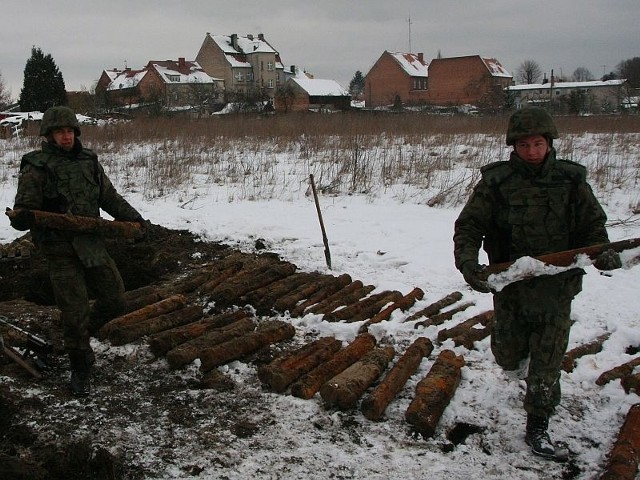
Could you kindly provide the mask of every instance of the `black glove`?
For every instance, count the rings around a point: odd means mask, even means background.
[[[622,262],[618,253],[612,249],[609,249],[598,256],[595,260],[593,264],[598,270],[612,270],[617,269],[622,267]]]
[[[480,265],[476,262],[470,261],[466,261],[462,267],[462,271],[465,281],[470,285],[472,289],[482,293],[487,293],[491,292],[490,284],[485,280],[481,278],[479,274],[487,267]]]
[[[17,230],[22,231],[29,230],[33,226],[35,219],[35,215],[31,210],[27,209],[16,209],[11,212],[10,218],[10,223],[13,228]],[[6,210],[9,212],[9,209]]]

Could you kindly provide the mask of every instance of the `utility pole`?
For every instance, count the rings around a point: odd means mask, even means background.
[[[409,46],[409,52],[407,53],[412,53],[411,38],[411,25],[412,23],[409,15],[407,22],[408,22],[408,28]]]

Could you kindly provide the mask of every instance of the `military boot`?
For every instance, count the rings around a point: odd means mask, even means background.
[[[91,366],[90,359],[91,356],[89,351],[74,349],[68,352],[71,370],[70,385],[72,392],[74,396],[88,396],[90,393],[90,370]]]
[[[536,455],[561,461],[567,460],[568,455],[568,451],[564,448],[557,446],[550,438],[548,431],[548,419],[547,417],[530,414],[527,417],[525,441],[531,448],[532,452]]]

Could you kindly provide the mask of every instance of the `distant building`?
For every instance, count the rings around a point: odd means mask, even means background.
[[[517,108],[530,104],[546,105],[555,103],[558,108],[564,106],[579,113],[584,112],[596,113],[610,111],[618,111],[623,105],[627,96],[627,80],[619,79],[602,81],[566,82],[556,82],[553,75],[550,81],[539,84],[532,84],[514,85],[507,87],[507,91],[511,93],[515,104]]]
[[[265,39],[264,34],[240,36],[236,34],[228,35],[213,35],[207,33],[198,53],[195,58],[207,74],[213,77],[223,79],[225,87],[225,93],[228,101],[234,101],[234,96],[274,99],[277,87],[283,85],[286,78],[286,73],[278,52]]]
[[[219,100],[224,89],[224,81],[208,76],[196,61],[187,61],[182,57],[177,60],[150,61],[143,69],[135,70],[129,68],[121,69],[104,70],[96,86],[96,95],[107,107],[136,106],[154,104],[162,105],[164,109],[172,110],[184,108],[199,109],[210,107]]]
[[[427,99],[430,104],[439,106],[472,105],[482,108],[494,108],[501,107],[504,103],[504,89],[512,83],[512,75],[494,58],[487,58],[477,55],[467,56],[433,59],[429,65],[429,85]]]
[[[416,54],[384,51],[366,75],[365,80],[365,106],[372,108],[397,104],[410,105],[423,103],[427,102],[428,72],[428,66],[424,61],[422,52]]]
[[[285,85],[278,92],[275,98],[275,110],[281,112],[319,111],[334,110],[344,111],[350,108],[351,97],[348,91],[334,80],[318,79],[309,78],[306,76],[298,76],[288,79]]]
[[[428,65],[424,60],[423,54],[393,53],[385,51],[367,74],[365,80],[365,105],[370,108],[393,105],[399,103],[403,105],[413,105],[426,104],[438,106],[474,105],[481,107],[500,107],[504,101],[504,89],[510,85],[512,77],[498,60],[477,55],[470,56],[433,59]]]

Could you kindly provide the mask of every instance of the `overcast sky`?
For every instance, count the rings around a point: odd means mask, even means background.
[[[262,34],[280,54],[284,64],[304,68],[318,78],[334,79],[346,87],[358,69],[365,75],[384,51],[423,53],[427,62],[440,53],[443,57],[474,55],[497,58],[514,77],[523,60],[535,60],[548,75],[550,71],[569,77],[577,67],[587,67],[597,79],[614,69],[620,61],[640,56],[640,0],[538,0],[534,2],[515,0],[272,0],[268,1],[164,0],[58,0],[50,1],[2,1],[2,27],[0,31],[0,73],[13,98],[18,98],[22,86],[24,68],[34,46],[51,55],[62,73],[67,90],[91,89],[104,69],[130,67],[141,68],[150,60],[195,59],[206,34]]]

